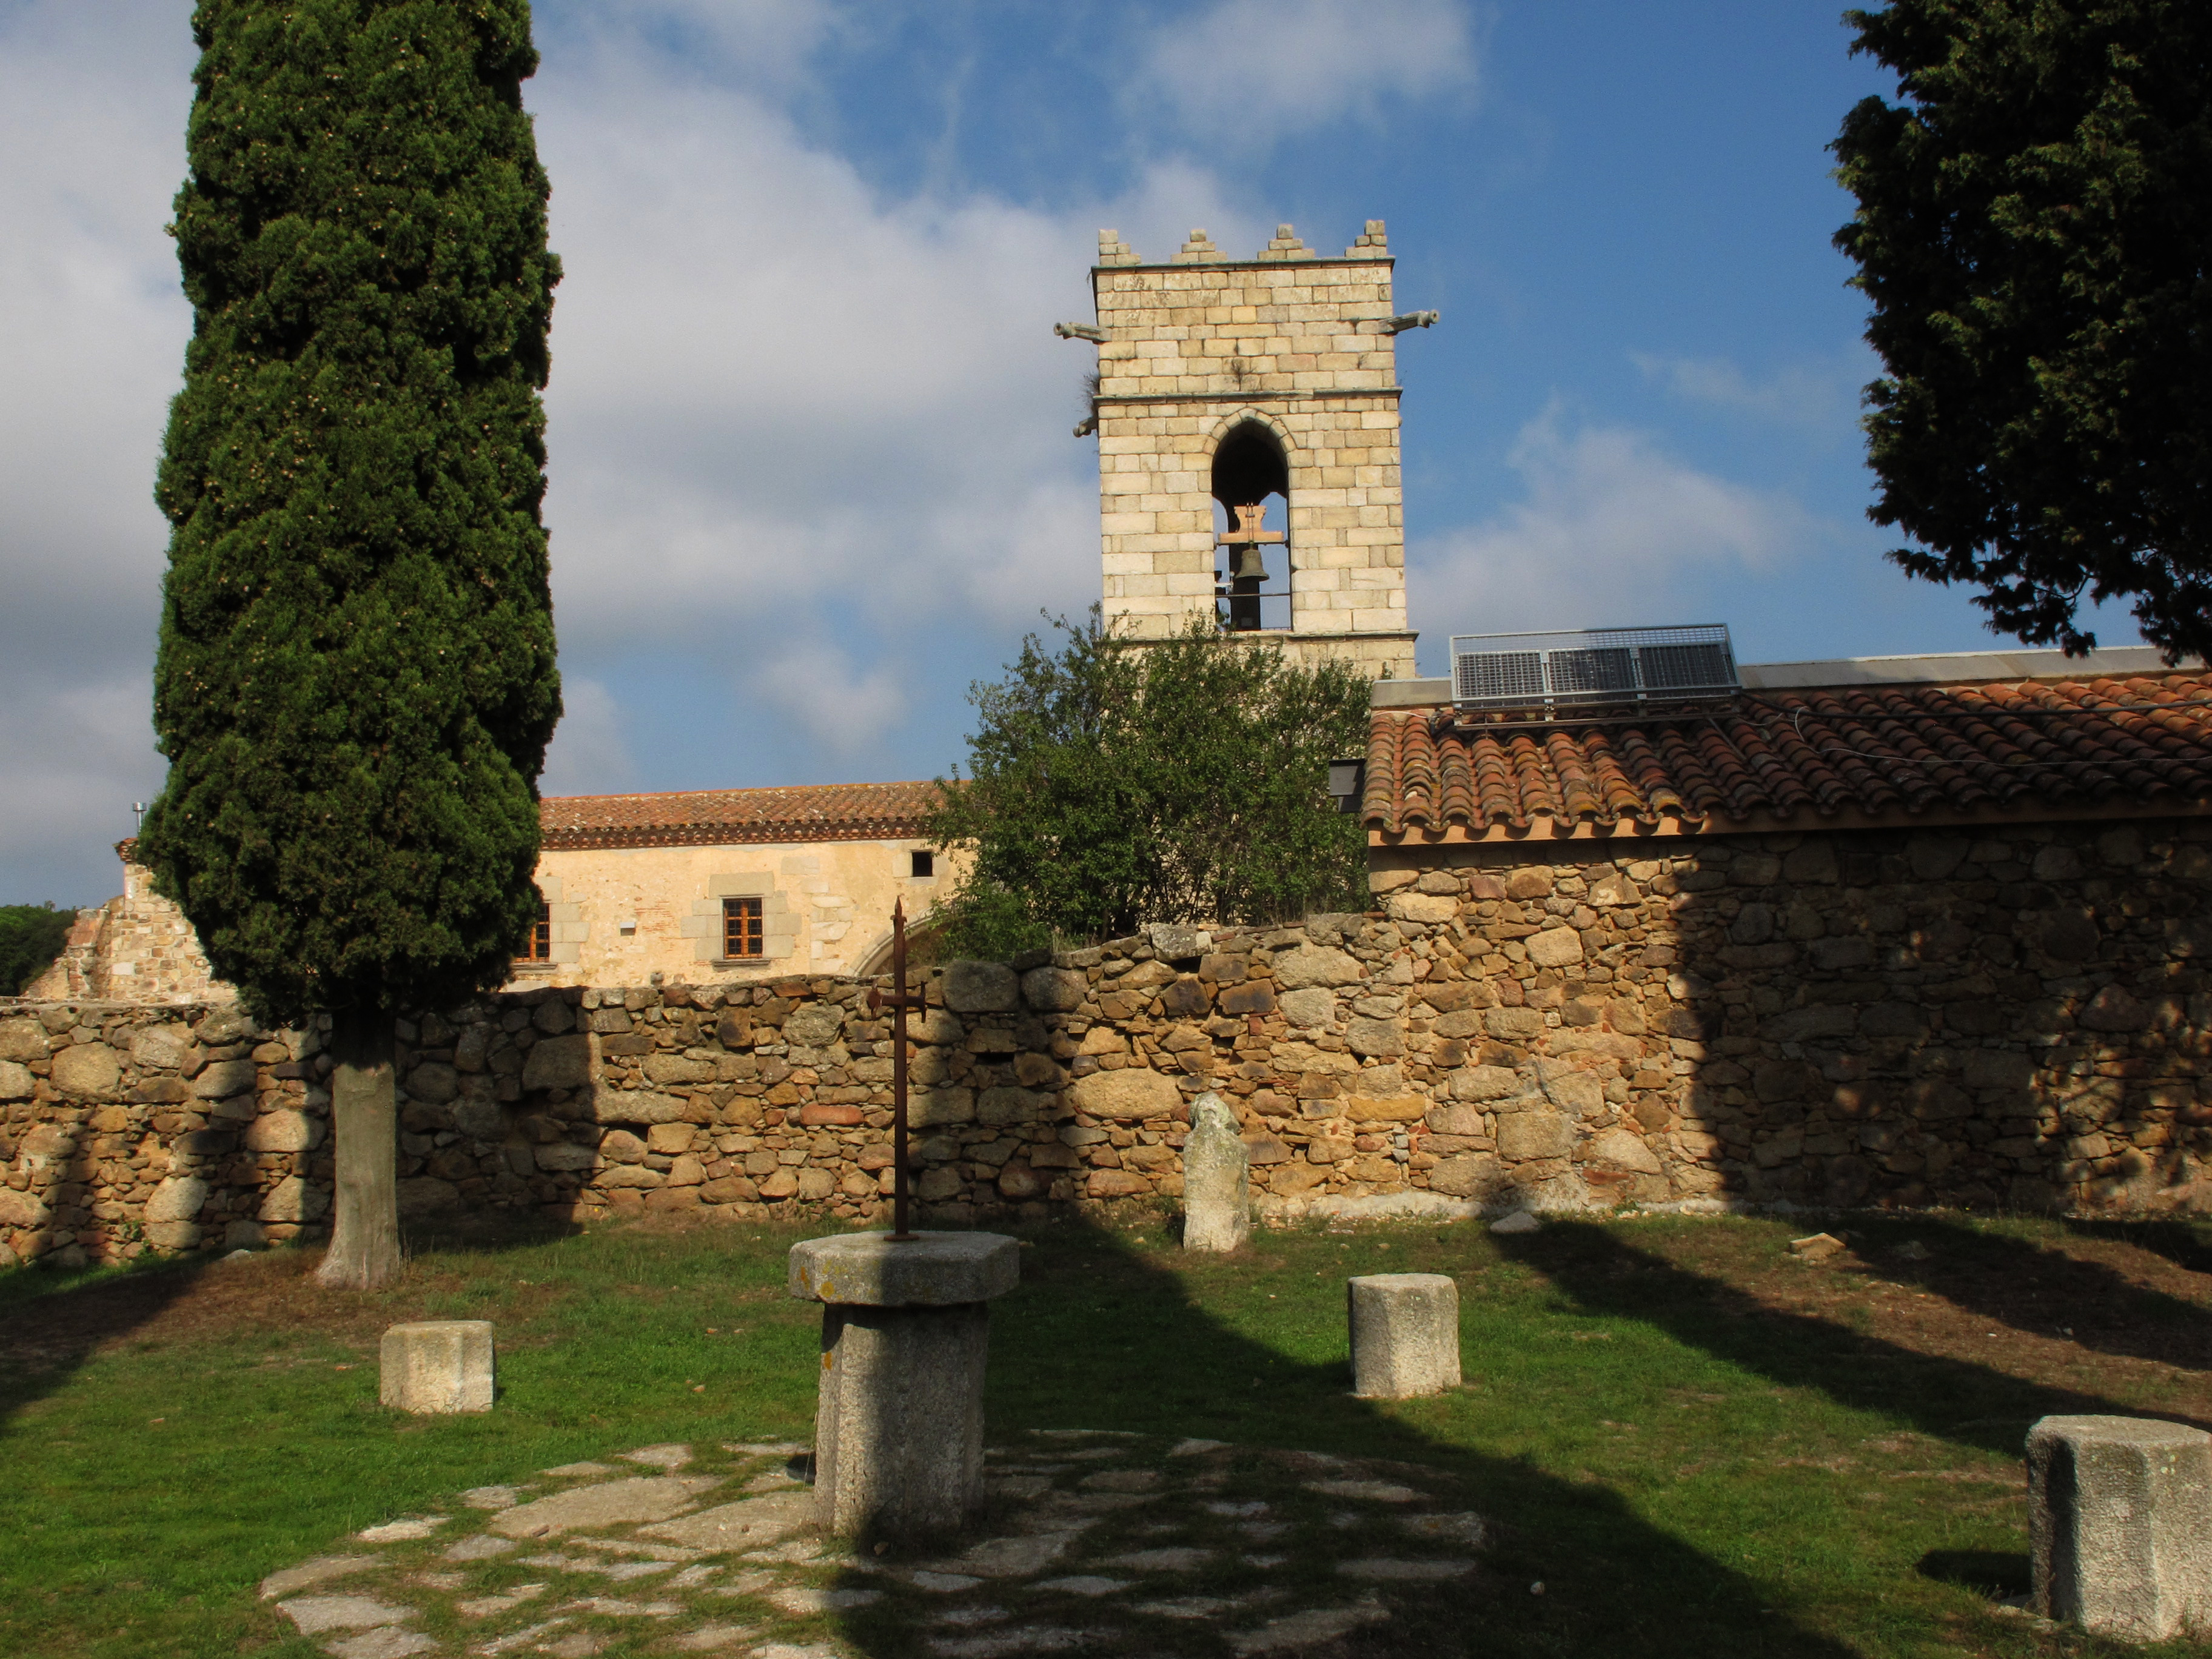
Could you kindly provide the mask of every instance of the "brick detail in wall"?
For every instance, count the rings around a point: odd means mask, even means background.
[[[1379,872],[1378,912],[1271,930],[1160,933],[1025,966],[961,965],[932,978],[914,1059],[918,1189],[933,1223],[963,1225],[1020,1207],[1176,1198],[1188,1100],[1212,1087],[1243,1120],[1263,1210],[1374,1200],[1575,1210],[1634,1203],[1954,1204],[2120,1213],[2212,1208],[2212,825],[2194,822],[1952,832],[1710,838],[1648,859],[1493,860]],[[568,1215],[697,1206],[741,1217],[799,1210],[855,1224],[878,1216],[889,1185],[889,1034],[857,983],[815,977],[725,988],[524,991],[404,1023],[401,1200],[408,1212],[533,1208]],[[319,1236],[329,1207],[328,1063],[317,1033],[256,1031],[234,1006],[0,1004],[0,1261],[76,1250],[92,1259]]]

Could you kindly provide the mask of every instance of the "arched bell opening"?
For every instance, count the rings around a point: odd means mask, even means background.
[[[1287,459],[1278,435],[1259,421],[1245,420],[1231,429],[1217,446],[1212,466],[1212,493],[1220,510],[1217,525],[1217,599],[1221,626],[1228,631],[1254,631],[1268,625],[1263,619],[1263,599],[1281,600],[1276,610],[1284,618],[1276,627],[1288,627]],[[1274,548],[1284,588],[1270,593],[1267,549]],[[1274,498],[1283,503],[1278,527],[1270,528],[1266,521]]]

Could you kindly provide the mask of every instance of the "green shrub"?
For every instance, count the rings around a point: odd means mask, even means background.
[[[58,909],[50,902],[41,905],[0,905],[0,994],[17,995],[51,965],[62,951],[76,915],[73,909]]]
[[[1033,919],[1028,906],[1019,896],[994,883],[970,882],[932,918],[939,927],[932,960],[967,959],[1002,962],[1031,950],[1054,946],[1053,930]]]
[[[1055,623],[1064,641],[1055,653],[1032,634],[1000,683],[972,688],[980,727],[969,739],[969,778],[943,786],[929,833],[939,846],[973,848],[975,862],[947,916],[947,945],[995,958],[1055,941],[1124,936],[1148,921],[1265,923],[1364,905],[1364,838],[1358,819],[1338,812],[1327,790],[1329,762],[1364,750],[1370,682],[1341,662],[1304,666],[1286,660],[1278,641],[1218,633],[1201,617],[1183,635],[1140,643],[1115,635],[1094,606],[1086,623]]]

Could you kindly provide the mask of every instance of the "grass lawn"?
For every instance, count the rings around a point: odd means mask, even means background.
[[[1263,1232],[1237,1257],[1184,1261],[1162,1222],[1118,1232],[1066,1222],[1027,1230],[1023,1288],[994,1307],[992,1437],[1033,1428],[1107,1428],[1414,1462],[1451,1474],[1498,1532],[1479,1581],[1437,1590],[1437,1617],[1358,1631],[1330,1651],[1382,1654],[2036,1655],[2108,1650],[1996,1607],[2027,1583],[2022,1438],[2046,1412],[2130,1412],[2212,1425],[2212,1246],[2191,1226],[2100,1227],[2042,1220],[1848,1218],[1829,1224],[1854,1249],[1820,1266],[1789,1255],[1789,1224],[1754,1219],[1563,1223],[1513,1239],[1462,1226]],[[69,1276],[27,1268],[0,1278],[0,1652],[13,1656],[319,1654],[253,1594],[257,1581],[376,1522],[450,1501],[454,1492],[649,1443],[808,1438],[817,1310],[783,1297],[784,1251],[799,1233],[720,1223],[627,1224],[568,1234],[418,1240],[403,1284],[375,1296],[317,1291],[305,1255]],[[1435,1400],[1378,1404],[1347,1397],[1343,1279],[1378,1270],[1451,1273],[1462,1286],[1467,1387]],[[499,1323],[501,1403],[487,1418],[408,1420],[376,1405],[375,1337],[396,1320],[465,1316]],[[915,1635],[854,1621],[848,1639],[874,1659],[924,1651]]]

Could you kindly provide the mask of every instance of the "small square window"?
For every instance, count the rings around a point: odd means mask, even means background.
[[[934,853],[930,850],[915,850],[910,853],[910,876],[915,879],[933,878],[934,872]]]
[[[763,957],[763,902],[759,897],[726,898],[723,903],[724,939],[723,957],[726,959]]]
[[[537,920],[531,926],[517,959],[521,961],[546,962],[550,960],[550,903],[541,902],[538,908]]]

